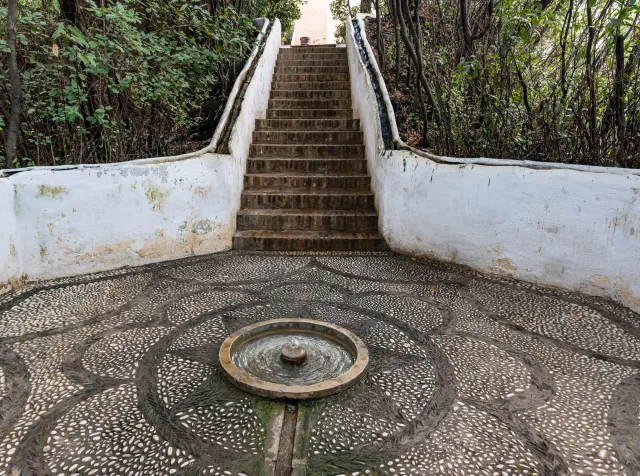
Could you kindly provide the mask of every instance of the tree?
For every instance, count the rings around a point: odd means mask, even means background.
[[[302,0],[10,0],[0,6],[0,166],[26,166],[116,162],[192,151],[205,146],[211,138],[236,78],[246,61],[258,33],[251,20],[257,17],[280,18],[284,28],[299,16]]]
[[[367,36],[377,55],[394,106],[401,135],[411,145],[424,147],[437,154],[467,157],[477,156],[640,168],[640,3],[636,0],[380,0],[379,18],[367,20]]]
[[[8,125],[6,147],[6,168],[13,168],[13,160],[15,156],[18,140],[18,136],[20,128],[21,110],[20,102],[21,98],[20,72],[18,67],[17,52],[16,32],[18,0],[8,0],[7,19],[7,46],[10,50],[9,55],[9,65],[10,95],[11,107]]]

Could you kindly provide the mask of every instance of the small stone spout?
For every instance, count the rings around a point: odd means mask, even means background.
[[[281,353],[281,359],[286,362],[296,365],[303,364],[307,357],[307,354],[305,350],[302,346],[294,344],[288,344],[283,347]]]

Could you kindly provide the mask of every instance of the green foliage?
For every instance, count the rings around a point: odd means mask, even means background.
[[[486,0],[468,0],[470,29],[474,32],[487,32],[466,43],[461,29],[460,0],[420,0],[409,3],[412,19],[416,14],[413,5],[418,5],[422,32],[420,41],[425,75],[433,91],[443,117],[442,125],[428,124],[429,146],[435,153],[468,157],[481,156],[613,166],[640,167],[640,8],[636,0],[581,0],[565,1],[494,0],[492,14],[487,16]],[[400,42],[401,71],[385,71],[387,82],[401,102],[397,108],[403,115],[400,122],[410,143],[419,143],[412,114],[419,116],[415,80],[415,65],[410,66],[405,45]],[[383,35],[388,67],[395,67],[396,56],[394,22],[390,14],[384,17]],[[623,37],[624,72],[622,85],[616,83],[617,63],[615,45],[618,34]],[[588,37],[587,1],[593,9],[593,27],[592,64],[587,65]],[[368,23],[368,38],[373,45],[376,33],[375,21]],[[593,95],[590,94],[589,70],[593,74]],[[408,69],[413,70],[409,82],[406,77]],[[620,87],[620,101],[616,99]]]
[[[211,6],[184,0],[127,0],[109,1],[77,0],[77,18],[65,18],[58,2],[21,1],[18,20],[18,50],[22,87],[22,117],[19,156],[29,155],[19,165],[48,165],[88,162],[110,162],[166,154],[171,143],[205,127],[210,132],[224,104],[225,99],[253,44],[256,31],[247,14],[240,13],[231,6],[211,13]],[[286,14],[289,22],[295,16],[300,0],[281,0],[279,8],[264,0],[252,6],[262,14]],[[2,94],[0,113],[0,139],[9,106],[8,94]],[[2,63],[0,77],[0,87],[8,92],[6,63]],[[0,35],[6,35],[6,8],[0,8]],[[0,42],[0,48],[6,49],[6,43]]]
[[[345,23],[349,15],[354,19],[359,10],[359,6],[350,6],[349,0],[332,0],[330,4],[330,11],[334,20],[336,20],[336,29],[334,34],[338,42],[344,43],[346,32]]]
[[[282,32],[288,32],[291,28],[293,24],[300,16],[300,8],[308,0],[274,0],[272,1],[265,1],[259,2],[259,6],[256,10],[256,16],[263,16],[272,19],[278,18],[280,20]]]

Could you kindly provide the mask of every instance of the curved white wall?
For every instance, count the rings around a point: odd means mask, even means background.
[[[243,99],[242,107],[230,136],[229,155],[211,153],[215,143],[200,152],[171,158],[147,159],[125,163],[95,166],[33,168],[0,176],[0,293],[25,282],[69,276],[223,251],[231,248],[251,137],[256,118],[265,118],[272,76],[280,44],[280,22],[276,20]]]
[[[228,156],[205,154],[200,158],[164,164],[72,169],[63,171],[49,170],[24,172],[0,180],[0,189],[12,191],[14,196],[13,206],[12,215],[15,228],[8,233],[18,256],[17,263],[4,279],[25,275],[28,280],[54,278],[158,261],[225,250],[230,248],[235,216],[232,212],[237,183],[233,180],[234,160]]]
[[[377,104],[371,81],[356,47],[352,27],[349,22],[347,42],[355,111],[363,122],[368,162],[380,217],[380,230],[390,247],[397,252],[430,257],[533,282],[610,297],[640,312],[640,171],[481,159],[428,158],[406,150],[385,151],[381,139]]]

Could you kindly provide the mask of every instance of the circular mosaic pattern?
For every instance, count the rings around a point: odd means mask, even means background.
[[[271,475],[286,454],[299,475],[560,475],[571,474],[640,475],[640,317],[613,302],[566,292],[554,292],[511,280],[491,278],[458,269],[387,254],[225,254],[47,283],[0,298],[0,474],[141,474]],[[293,453],[277,453],[287,435],[281,432],[285,405],[242,392],[228,381],[217,359],[222,343],[230,334],[258,322],[281,318],[307,318],[343,327],[361,338],[369,351],[369,366],[362,380],[339,394],[298,404]]]

